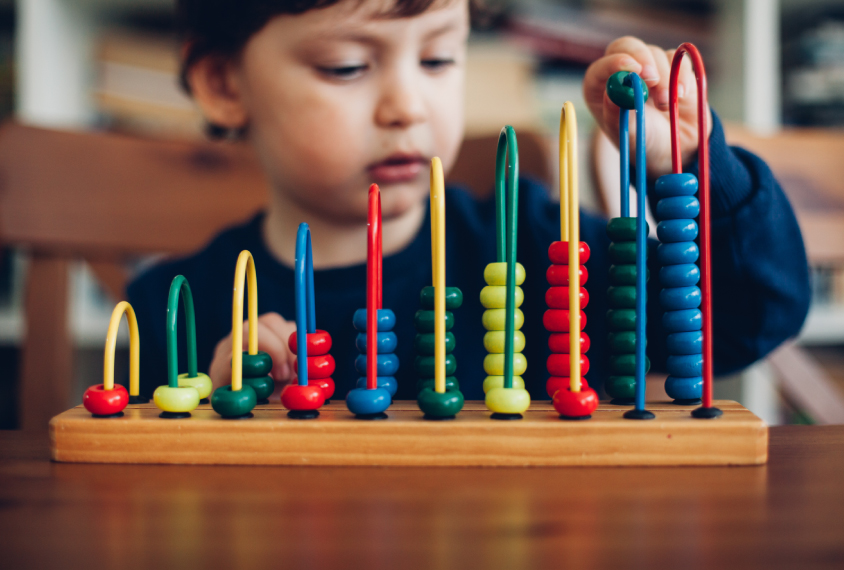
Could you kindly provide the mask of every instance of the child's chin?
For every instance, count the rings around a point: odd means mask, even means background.
[[[386,188],[382,190],[382,218],[386,220],[397,218],[402,216],[410,212],[428,198],[430,191],[426,188],[420,188],[419,185],[413,185],[405,184]]]

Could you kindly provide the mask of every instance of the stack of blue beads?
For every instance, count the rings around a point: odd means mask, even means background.
[[[394,377],[399,367],[399,357],[394,353],[397,346],[397,337],[393,331],[396,321],[395,313],[389,309],[378,309],[377,314],[377,387],[384,389],[388,392],[391,398],[395,395],[397,388],[397,383]],[[360,376],[357,382],[357,388],[367,388],[367,334],[366,309],[358,309],[355,313],[353,319],[354,328],[358,332],[355,343],[357,349],[360,353],[355,360],[355,368]]]
[[[659,199],[656,209],[656,216],[659,221],[656,234],[661,242],[657,250],[657,259],[660,265],[660,282],[663,288],[660,294],[660,304],[664,310],[663,323],[667,333],[667,370],[669,374],[665,386],[666,392],[677,404],[691,405],[700,403],[702,391],[703,343],[701,303],[701,291],[697,285],[700,278],[700,270],[696,264],[700,252],[695,241],[698,235],[698,226],[695,219],[699,214],[700,204],[695,195],[698,188],[697,178],[692,174],[680,173],[661,176],[656,182],[655,191]]]

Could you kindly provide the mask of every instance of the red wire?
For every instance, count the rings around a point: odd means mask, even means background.
[[[372,184],[369,189],[367,249],[367,389],[377,389],[377,315],[381,287],[380,280],[380,240],[381,236],[380,219],[380,192],[377,184]]]
[[[672,167],[675,174],[682,172],[682,164],[677,126],[679,121],[678,97],[677,90],[679,73],[684,53],[690,57],[697,82],[698,144],[700,219],[701,282],[703,327],[703,379],[702,406],[708,408],[712,406],[712,316],[711,291],[710,211],[709,200],[710,191],[709,168],[707,96],[707,79],[702,58],[697,48],[692,43],[682,43],[675,52],[672,63],[669,90],[669,105],[671,132]]]
[[[382,234],[381,223],[382,217],[380,193],[380,189],[376,185],[377,195],[377,227],[376,231],[377,239],[377,267],[376,284],[377,306],[378,309],[383,309],[383,304],[382,296],[383,290],[382,280],[383,268],[383,257]]]

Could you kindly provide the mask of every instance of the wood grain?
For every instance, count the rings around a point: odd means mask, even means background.
[[[253,420],[223,420],[207,405],[197,409],[188,420],[165,420],[158,418],[159,410],[148,405],[126,409],[124,418],[96,419],[80,406],[55,417],[50,424],[53,460],[64,462],[277,465],[531,466],[548,465],[734,465],[761,464],[767,460],[767,426],[753,414],[734,402],[720,402],[726,415],[714,421],[695,420],[688,415],[692,407],[680,407],[667,403],[648,406],[658,415],[655,421],[634,421],[622,419],[625,407],[602,405],[589,421],[562,421],[548,404],[534,406],[521,421],[492,421],[482,402],[470,402],[454,421],[425,421],[414,402],[396,402],[389,412],[389,419],[381,421],[357,421],[340,400],[325,407],[316,421],[291,420],[280,406],[256,408]]]

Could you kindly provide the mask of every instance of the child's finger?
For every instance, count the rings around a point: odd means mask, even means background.
[[[666,51],[656,46],[649,46],[652,52],[655,63],[657,67],[660,79],[658,83],[651,87],[649,85],[650,93],[650,99],[658,109],[665,111],[668,109],[670,74],[671,63]]]
[[[594,117],[599,120],[604,115],[603,108],[605,103],[606,83],[610,76],[619,71],[639,72],[641,68],[640,64],[630,56],[625,54],[617,54],[600,58],[590,65],[584,77],[583,89],[584,99]],[[611,126],[604,122],[603,128]]]
[[[612,55],[629,55],[642,67],[637,72],[641,78],[649,88],[660,83],[660,72],[651,47],[640,39],[630,36],[626,36],[617,39],[610,43],[605,52],[605,56]]]
[[[295,322],[285,320],[282,316],[277,313],[268,313],[263,315],[259,318],[259,322],[270,330],[272,335],[281,341],[284,355],[284,357],[279,356],[278,360],[274,357],[274,366],[271,374],[275,381],[288,380],[291,375],[294,354],[290,352],[288,345],[288,341],[291,334],[297,330]]]

